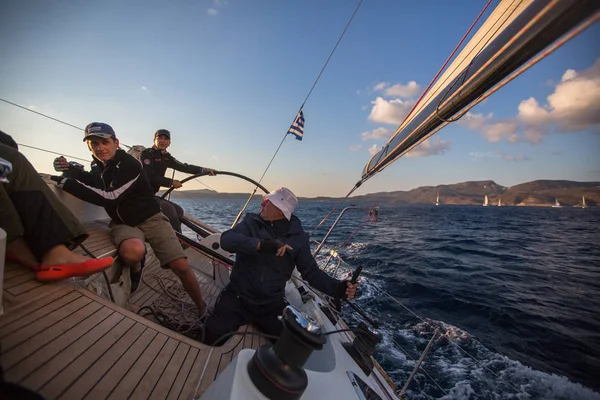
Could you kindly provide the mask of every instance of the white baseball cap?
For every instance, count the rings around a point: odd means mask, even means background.
[[[290,220],[293,212],[294,212],[298,205],[298,201],[296,197],[292,191],[284,187],[280,187],[263,196],[263,197],[267,199],[276,207],[283,213],[287,220]]]

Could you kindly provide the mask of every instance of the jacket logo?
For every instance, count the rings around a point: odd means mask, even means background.
[[[146,165],[149,165],[151,163],[150,159],[144,159],[143,163]]]

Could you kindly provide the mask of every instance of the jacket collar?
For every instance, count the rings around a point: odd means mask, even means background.
[[[152,148],[155,152],[159,152],[160,154],[164,155],[168,154],[167,150],[163,150],[159,149],[156,145],[153,145]]]
[[[94,156],[92,155],[93,160],[92,165],[96,165],[102,170],[103,170],[108,167],[111,166],[118,164],[127,154],[124,150],[120,149],[117,149],[117,150],[114,157],[107,162],[106,166],[98,159]]]
[[[301,221],[296,216],[292,214],[292,217],[290,221],[290,225],[289,230],[286,234],[296,234],[301,233],[303,232],[302,227]],[[249,213],[253,218],[254,219],[260,223],[266,226],[268,226],[268,224],[257,214],[253,213]]]

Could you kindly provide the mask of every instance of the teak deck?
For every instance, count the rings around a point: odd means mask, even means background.
[[[0,360],[6,381],[16,383],[40,393],[45,399],[191,399],[200,396],[242,348],[257,348],[267,340],[253,335],[232,336],[222,347],[210,347],[159,325],[134,313],[140,308],[151,304],[161,294],[145,283],[155,286],[147,278],[129,299],[128,310],[83,288],[73,280],[50,284],[37,282],[31,269],[8,261],[5,266],[3,301],[5,313],[0,319]],[[209,305],[213,305],[221,287],[212,280],[212,260],[200,253],[194,252],[188,259],[196,270],[203,294]],[[115,249],[109,238],[107,224],[101,220],[86,224],[90,236],[83,244],[95,256],[114,255]],[[175,277],[171,271],[161,269],[151,250],[148,254],[146,277],[150,271],[165,277]],[[254,331],[254,326],[242,326],[239,331]]]

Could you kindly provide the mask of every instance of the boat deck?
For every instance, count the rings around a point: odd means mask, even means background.
[[[145,279],[130,299],[125,309],[75,283],[73,279],[58,283],[42,283],[35,280],[34,274],[29,268],[9,261],[5,266],[3,298],[5,313],[0,319],[0,360],[6,381],[20,384],[37,392],[47,399],[72,399],[141,398],[190,399],[200,396],[232,359],[244,348],[257,348],[267,340],[253,335],[235,335],[220,347],[211,347],[172,331],[136,314],[137,310],[152,303],[160,294],[156,280]],[[190,263],[196,270],[203,294],[209,305],[213,305],[221,286],[212,279],[212,262],[207,256],[188,250]],[[108,228],[105,222],[97,221],[85,225],[91,235],[83,244],[95,256],[114,255],[115,250],[108,236]],[[149,252],[145,276],[174,277],[171,271],[161,269],[153,253]],[[239,328],[243,332],[253,332],[255,327],[249,325]]]

